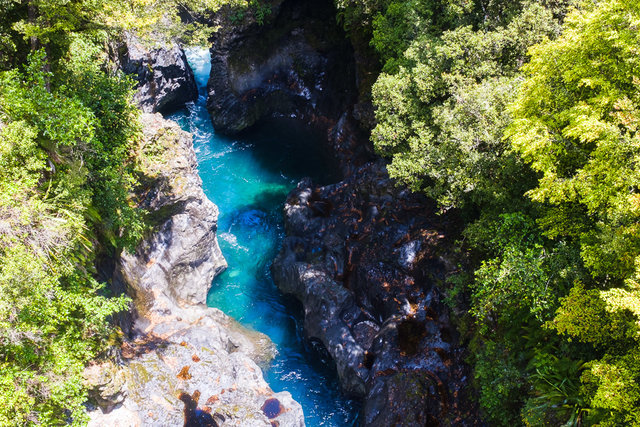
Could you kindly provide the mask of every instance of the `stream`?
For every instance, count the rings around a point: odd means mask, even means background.
[[[195,75],[201,97],[195,102],[167,117],[194,135],[194,143],[205,194],[219,207],[218,240],[229,267],[224,273],[215,279],[208,297],[208,305],[220,309],[246,326],[268,335],[277,347],[278,353],[270,367],[264,370],[265,379],[274,391],[289,391],[304,409],[306,426],[352,426],[357,424],[359,402],[348,399],[341,393],[337,373],[331,361],[304,339],[302,328],[302,309],[298,302],[282,295],[271,278],[269,267],[278,250],[284,234],[282,207],[288,193],[302,177],[309,176],[320,184],[334,182],[340,178],[331,166],[331,161],[322,150],[322,137],[291,120],[264,123],[238,137],[226,138],[215,134],[206,107],[206,85],[210,69],[210,53],[204,49],[191,49],[186,52]]]

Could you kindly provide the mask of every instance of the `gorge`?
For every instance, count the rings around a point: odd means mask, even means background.
[[[164,111],[167,105],[178,106],[191,96],[194,81],[201,95],[185,109],[167,115],[192,135],[204,191],[220,208],[217,237],[229,266],[213,283],[206,302],[251,328],[263,333],[275,343],[276,355],[272,362],[262,362],[265,376],[273,390],[287,390],[303,407],[307,425],[349,425],[430,424],[476,418],[464,392],[466,372],[453,330],[434,284],[444,275],[443,253],[436,241],[444,226],[435,224],[428,201],[395,188],[366,142],[366,127],[357,111],[364,108],[358,96],[356,59],[344,33],[332,21],[336,13],[330,1],[301,2],[291,0],[274,3],[273,16],[263,24],[223,25],[214,37],[211,52],[189,48],[186,56],[171,50],[151,52],[132,61],[131,48],[122,62],[135,73],[140,81],[139,103]],[[183,89],[186,93],[172,103],[164,100]],[[416,209],[426,211],[424,218],[415,216]],[[287,198],[285,223],[281,211]],[[401,203],[390,209],[389,200]],[[361,212],[356,222],[352,212]],[[299,302],[281,294],[292,294]]]
[[[291,426],[640,426],[640,154],[639,1],[616,0],[67,0],[5,0],[0,10],[0,426]]]
[[[342,397],[334,370],[306,343],[296,313],[297,307],[281,295],[272,281],[269,267],[283,238],[282,204],[287,194],[303,176],[312,176],[320,182],[329,182],[337,173],[332,171],[331,160],[321,147],[322,137],[295,122],[268,122],[236,137],[219,136],[213,129],[205,104],[206,96],[202,96],[184,112],[173,113],[169,117],[193,134],[204,191],[220,209],[218,224],[218,238],[229,267],[224,273],[215,279],[207,300],[209,306],[219,308],[245,325],[267,335],[275,344],[278,352],[275,358],[263,373],[273,390],[287,390],[303,407],[306,425],[354,425],[358,410],[358,403]],[[210,56],[206,50],[189,50],[188,55],[202,94],[209,76]]]
[[[303,407],[307,425],[353,425],[360,405],[345,399],[340,392],[364,402],[361,423],[368,425],[466,423],[474,410],[464,393],[466,372],[453,330],[434,283],[442,278],[446,269],[441,261],[447,249],[438,249],[444,226],[434,224],[428,201],[395,189],[381,164],[365,163],[373,159],[362,127],[354,114],[358,101],[354,53],[344,33],[332,22],[336,13],[330,1],[301,2],[290,0],[274,4],[272,15],[263,25],[223,26],[214,38],[209,69],[207,56],[191,50],[191,60],[202,96],[183,113],[169,115],[193,135],[204,189],[221,210],[218,237],[231,267],[214,281],[207,303],[272,338],[279,352],[265,374],[274,390],[288,390]],[[272,281],[270,267],[286,232],[285,246],[272,267],[279,290],[296,297],[304,306],[303,319],[292,317],[292,302],[285,303]],[[286,195],[303,176],[306,180],[289,196],[284,227],[280,214]],[[324,367],[318,352],[337,365],[339,385],[331,367]],[[334,183],[346,179],[323,192],[314,186]],[[332,198],[338,189],[351,196]],[[416,217],[415,210],[425,210],[424,218]],[[389,209],[389,200],[402,204]],[[323,230],[336,229],[325,236]]]

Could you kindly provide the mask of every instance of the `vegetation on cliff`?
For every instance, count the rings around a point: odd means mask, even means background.
[[[134,180],[129,148],[137,134],[135,109],[129,102],[131,85],[128,79],[102,72],[84,57],[71,57],[54,74],[45,70],[44,51],[33,51],[23,70],[5,71],[0,76],[0,119],[3,123],[0,133],[0,161],[2,165],[0,208],[0,321],[2,325],[0,343],[0,425],[20,425],[28,422],[53,424],[80,419],[81,405],[84,400],[80,378],[84,363],[99,351],[110,331],[107,321],[109,315],[126,307],[126,299],[103,297],[103,286],[96,281],[94,263],[98,248],[114,253],[127,244],[133,244],[142,232],[142,218],[127,199]]]
[[[118,332],[108,323],[111,315],[128,307],[128,299],[110,295],[104,284],[97,282],[96,261],[98,257],[118,255],[123,248],[131,248],[138,242],[146,227],[144,217],[130,194],[137,184],[134,144],[140,136],[137,109],[131,102],[134,81],[115,69],[108,56],[110,43],[125,30],[179,32],[186,37],[202,37],[194,25],[182,25],[177,15],[177,2],[101,0],[96,1],[76,0],[61,2],[50,0],[0,1],[0,425],[44,425],[83,424],[86,393],[82,384],[82,372],[86,363],[105,350]],[[231,3],[237,8],[248,7],[248,2],[206,1],[195,0],[180,4],[195,14]]]
[[[383,71],[371,91],[378,121],[371,138],[378,152],[390,159],[389,173],[401,182],[436,199],[444,212],[456,208],[466,220],[464,247],[469,251],[475,271],[451,279],[450,299],[456,302],[455,293],[470,295],[471,351],[480,402],[488,421],[496,425],[638,425],[640,414],[639,292],[640,266],[638,191],[638,56],[640,5],[639,1],[605,0],[593,1],[373,0],[336,0],[340,20],[368,36],[383,62]]]

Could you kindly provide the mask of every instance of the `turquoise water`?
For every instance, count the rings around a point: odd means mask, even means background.
[[[237,138],[225,138],[215,134],[205,107],[205,99],[202,95],[197,102],[169,117],[194,134],[194,142],[205,193],[219,207],[218,238],[229,268],[214,280],[207,305],[219,308],[245,325],[268,335],[277,346],[278,354],[269,369],[265,370],[265,378],[274,391],[288,391],[303,407],[307,426],[351,426],[357,423],[358,404],[341,395],[335,368],[316,351],[311,350],[303,339],[299,304],[281,294],[271,279],[269,267],[284,236],[282,207],[288,193],[303,176],[310,176],[318,183],[332,182],[337,178],[328,160],[319,149],[321,142],[317,136],[293,122],[266,123]],[[191,50],[188,55],[202,94],[210,71],[210,56],[205,50]]]

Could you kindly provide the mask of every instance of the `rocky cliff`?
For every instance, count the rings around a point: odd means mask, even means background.
[[[228,133],[238,132],[265,118],[286,116],[326,130],[327,146],[341,166],[345,180],[322,188],[304,179],[289,196],[284,209],[287,237],[271,271],[281,291],[296,296],[304,305],[306,336],[321,342],[336,363],[343,390],[364,400],[362,424],[377,426],[400,425],[475,425],[479,417],[468,395],[470,387],[461,349],[438,285],[451,270],[450,224],[448,218],[436,216],[433,203],[398,186],[389,178],[383,161],[374,160],[365,130],[373,125],[371,109],[362,93],[375,78],[378,65],[362,44],[349,45],[343,32],[335,24],[335,10],[330,0],[290,0],[273,2],[272,16],[262,27],[250,19],[232,27],[220,20],[221,30],[213,41],[208,105],[215,128]]]
[[[249,15],[240,23],[230,23],[224,14],[220,14],[212,24],[221,28],[213,37],[211,52],[212,62],[211,76],[208,83],[208,107],[216,131],[231,134],[244,130],[262,120],[281,117],[295,118],[326,133],[327,149],[332,153],[346,175],[372,157],[365,133],[360,129],[354,110],[358,97],[354,52],[344,33],[336,23],[334,6],[332,0],[277,0],[271,2],[271,12],[264,23],[260,24]]]
[[[472,425],[478,419],[465,391],[468,387],[462,349],[457,346],[457,337],[437,286],[451,267],[446,260],[449,224],[447,218],[433,216],[433,205],[427,200],[395,185],[389,178],[382,162],[367,164],[345,181],[322,188],[304,179],[289,196],[285,208],[287,238],[272,268],[275,281],[283,292],[295,295],[305,306],[305,329],[308,336],[320,340],[336,362],[342,385],[346,391],[364,399],[362,424],[369,426]]]
[[[142,40],[132,34],[125,34],[122,41],[115,49],[115,59],[121,69],[127,74],[131,75],[137,83],[137,89],[134,97],[134,101],[144,113],[161,112],[173,110],[181,107],[186,103],[197,99],[198,92],[193,73],[188,63],[184,52],[174,41],[164,41]]]
[[[107,362],[87,368],[86,376],[95,407],[90,413],[92,426],[175,426],[186,425],[231,426],[304,426],[302,407],[286,392],[274,393],[264,380],[259,365],[267,364],[274,354],[274,346],[265,335],[245,329],[220,311],[204,305],[212,278],[227,266],[216,241],[217,207],[203,194],[190,135],[159,115],[144,114],[142,118],[144,134],[137,151],[143,183],[138,195],[142,206],[147,212],[154,228],[133,253],[124,253],[117,264],[113,287],[122,286],[132,298],[134,307],[133,322],[114,362]]]

